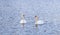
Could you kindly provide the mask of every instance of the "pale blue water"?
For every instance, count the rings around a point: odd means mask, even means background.
[[[0,35],[60,35],[60,0],[0,0]],[[44,23],[46,24],[41,25],[40,24],[36,30],[34,22],[34,16],[37,15],[39,16],[39,19],[41,19],[47,22]],[[25,19],[27,20],[27,24],[26,22],[24,29],[22,28],[19,22],[20,22],[21,19],[20,15],[21,17],[21,13],[24,13],[25,15]]]

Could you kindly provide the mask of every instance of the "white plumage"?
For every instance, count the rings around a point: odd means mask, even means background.
[[[36,24],[44,24],[44,21],[43,20],[39,20],[34,23]]]
[[[25,15],[23,13],[21,16],[21,21],[20,22],[21,24],[26,23],[28,22],[25,20]]]
[[[39,17],[37,16],[35,16],[35,24],[44,24],[44,21],[43,20],[39,20]]]
[[[23,19],[19,22],[22,23],[26,23],[28,22],[24,19]]]

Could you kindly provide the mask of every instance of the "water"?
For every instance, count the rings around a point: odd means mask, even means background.
[[[60,35],[60,11],[59,13],[60,9],[59,11],[60,7],[60,0],[0,0],[0,35]],[[35,22],[34,16],[36,15],[40,17],[38,18],[43,20],[46,21],[45,24],[41,25],[38,25],[38,28],[36,28],[34,22],[35,24],[34,20]],[[21,19],[20,15],[21,17],[21,13],[24,13],[25,14],[25,18],[27,21],[27,22],[24,27],[25,28],[22,28],[20,23],[19,23]]]

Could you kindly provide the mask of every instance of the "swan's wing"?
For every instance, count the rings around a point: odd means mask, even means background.
[[[20,23],[27,23],[27,21],[25,20],[21,20]]]
[[[23,23],[23,20],[21,20],[20,23]]]
[[[36,23],[40,24],[44,24],[44,21],[40,20]]]
[[[26,19],[25,21],[24,19],[24,23],[27,23]]]

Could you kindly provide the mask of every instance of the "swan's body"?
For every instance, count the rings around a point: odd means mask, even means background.
[[[37,28],[39,24],[44,24],[44,21],[43,20],[39,20],[37,15],[36,17],[35,15],[35,25]]]
[[[25,19],[23,19],[19,22],[22,23],[27,23]]]
[[[44,24],[44,21],[43,20],[39,20],[34,23],[36,24]]]

